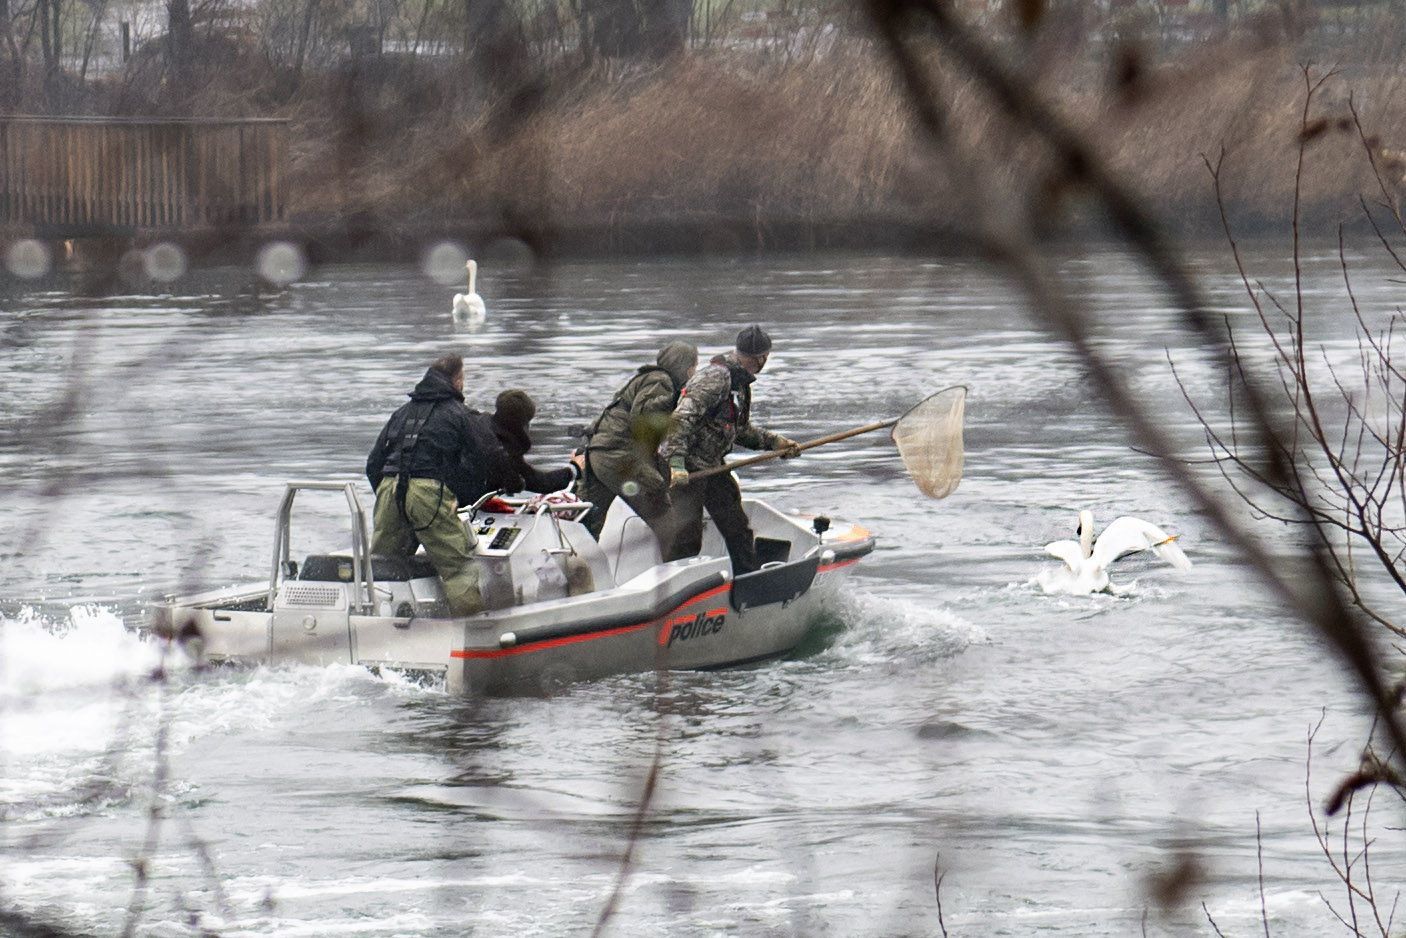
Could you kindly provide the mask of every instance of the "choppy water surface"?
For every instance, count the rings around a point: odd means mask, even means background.
[[[612,926],[615,934],[939,935],[932,871],[940,855],[944,925],[961,935],[1212,933],[1201,903],[1227,933],[1261,932],[1261,898],[1275,935],[1316,935],[1338,927],[1317,895],[1342,896],[1313,839],[1305,803],[1306,734],[1322,718],[1313,785],[1320,793],[1353,764],[1367,720],[1334,663],[1266,595],[1097,401],[1074,357],[1025,316],[996,275],[974,263],[834,256],[747,262],[586,262],[534,274],[483,270],[489,321],[471,330],[450,321],[450,294],[412,267],[324,267],[282,294],[250,294],[241,271],[194,274],[179,295],[80,300],[62,289],[3,284],[0,398],[3,402],[4,627],[0,663],[4,905],[84,932],[165,935],[556,935],[589,932],[611,892],[651,757],[662,746],[662,770]],[[470,401],[486,406],[501,388],[524,386],[538,399],[541,458],[559,457],[627,375],[673,337],[719,351],[749,321],[766,323],[778,345],[757,389],[759,421],[801,439],[899,413],[931,390],[968,383],[967,478],[947,502],[924,501],[883,439],[853,441],[747,473],[745,489],[782,505],[856,519],[880,535],[880,549],[860,566],[843,614],[790,659],[722,673],[629,676],[576,687],[556,698],[470,702],[358,668],[193,672],[174,667],[164,687],[144,680],[160,656],[120,624],[140,598],[187,583],[230,583],[265,575],[280,484],[290,477],[357,477],[376,431],[430,359],[449,348],[466,354]],[[1069,260],[1066,277],[1115,323],[1105,337],[1196,454],[1196,433],[1163,357],[1170,344],[1195,394],[1218,387],[1141,273],[1106,252]],[[1076,509],[1141,516],[1178,532],[1197,567],[1185,576],[1149,561],[1130,561],[1127,597],[1045,597],[1033,584],[1044,542],[1072,535]],[[1146,883],[1186,847],[1205,873],[1176,916],[1147,912]],[[344,540],[335,502],[305,524],[294,552]],[[1231,274],[1212,251],[1197,263],[1211,292],[1235,304]],[[1385,270],[1363,256],[1362,302],[1390,302]],[[1341,275],[1320,257],[1309,295],[1334,295]],[[1377,846],[1379,879],[1393,883],[1394,834]],[[145,854],[151,881],[139,891],[130,860]],[[1329,351],[1349,353],[1348,332],[1327,332]]]

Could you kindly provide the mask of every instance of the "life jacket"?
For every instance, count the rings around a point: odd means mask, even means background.
[[[730,431],[749,422],[751,397],[749,386],[756,379],[739,366],[736,366],[721,356],[711,362],[728,369],[730,381],[730,391],[708,412],[708,417],[727,425]]]
[[[489,491],[490,484],[501,476],[509,461],[504,448],[494,431],[491,416],[468,408],[466,442],[454,453],[437,455],[436,464],[432,468],[422,464],[417,472],[416,452],[423,446],[423,433],[438,405],[448,399],[412,400],[399,426],[393,427],[387,442],[387,454],[383,467],[383,475],[396,477],[396,503],[403,519],[411,523],[405,511],[405,501],[411,476],[431,473],[440,484],[439,497],[442,504],[444,487],[448,486],[461,503],[470,504]]]
[[[420,442],[420,434],[440,400],[413,401],[397,436],[389,443],[385,474],[395,473],[397,479],[394,494],[397,508],[402,519],[417,533],[427,528],[433,519],[424,526],[416,526],[408,516],[406,502],[413,458]],[[444,482],[441,478],[435,515],[443,499]]]
[[[634,394],[638,393],[637,383],[643,376],[656,372],[665,373],[674,387],[674,403],[677,404],[680,392],[679,388],[673,384],[674,380],[666,368],[658,365],[644,365],[639,368],[636,373],[617,393],[615,397],[602,411],[593,423],[585,430],[583,435],[589,447],[589,441],[599,430],[601,424],[613,409],[629,401],[633,401]]]

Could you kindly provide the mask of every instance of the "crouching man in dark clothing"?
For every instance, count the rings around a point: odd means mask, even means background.
[[[491,420],[493,430],[504,451],[504,458],[498,461],[490,476],[489,487],[509,493],[523,491],[545,494],[567,489],[580,477],[580,457],[575,457],[565,466],[550,470],[541,470],[527,462],[526,455],[532,448],[529,425],[536,412],[535,401],[522,389],[511,389],[501,393],[496,400],[494,413]]]
[[[463,404],[463,359],[451,354],[434,361],[410,395],[410,400],[391,415],[367,459],[366,474],[375,494],[373,553],[410,556],[421,544],[442,581],[452,614],[460,616],[481,612],[484,607],[470,533],[456,513],[460,503],[471,503],[487,491],[487,468],[498,445],[486,426],[486,419]]]
[[[672,535],[668,522],[670,507],[666,466],[659,458],[658,446],[670,429],[673,414],[683,387],[696,369],[698,354],[696,347],[680,340],[666,344],[656,357],[657,364],[640,367],[587,431],[586,470],[579,494],[594,505],[582,523],[598,539],[609,509],[616,496],[620,497],[651,527],[660,543],[661,553],[668,551]]]
[[[660,448],[670,467],[670,496],[673,504],[672,521],[675,527],[672,546],[664,555],[665,561],[696,555],[702,547],[703,513],[705,508],[725,540],[732,562],[734,576],[758,570],[754,534],[742,505],[740,490],[731,473],[722,472],[691,482],[690,473],[721,465],[735,443],[751,449],[782,451],[783,458],[800,454],[795,441],[750,423],[751,385],[767,363],[772,341],[765,331],[754,324],[738,333],[735,350],[713,359],[709,365],[698,370],[685,386],[674,414],[673,428]]]

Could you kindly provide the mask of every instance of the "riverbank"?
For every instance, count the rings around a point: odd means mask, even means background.
[[[851,233],[904,243],[916,232],[957,232],[970,227],[968,168],[933,156],[917,134],[888,64],[862,49],[779,65],[739,56],[702,56],[605,82],[598,77],[558,87],[524,114],[492,126],[482,114],[448,120],[402,112],[392,89],[403,82],[384,72],[363,84],[358,110],[300,104],[294,111],[292,222],[328,229],[344,223],[390,231],[505,230],[572,248],[629,247],[644,238],[743,247],[855,246]],[[1145,76],[1133,95],[1090,72],[1052,71],[1041,87],[1058,89],[1051,99],[1175,233],[1202,234],[1219,231],[1220,217],[1205,160],[1224,159],[1221,181],[1227,212],[1235,224],[1258,232],[1285,226],[1291,220],[1305,84],[1288,50],[1226,45]],[[1381,197],[1369,151],[1394,195],[1406,164],[1406,106],[1397,69],[1381,66],[1330,79],[1319,91],[1308,120],[1324,124],[1305,157],[1300,214],[1308,225],[1330,224],[1359,215],[1358,196]],[[947,80],[944,97],[959,149],[997,190],[992,206],[1035,204],[1062,217],[1032,217],[1036,225],[1094,225],[1078,195],[1045,205],[1034,196],[1062,182],[1045,145],[1010,125],[972,81]],[[1356,102],[1367,142],[1353,123],[1348,100]]]
[[[484,96],[482,84],[464,88],[464,69],[446,60],[390,56],[352,61],[304,77],[291,92],[280,74],[261,75],[254,61],[230,67],[183,106],[215,116],[278,116],[289,120],[286,218],[278,230],[195,232],[185,239],[194,255],[231,255],[276,236],[298,241],[314,260],[406,257],[448,238],[477,249],[503,237],[525,242],[538,255],[743,252],[816,248],[967,251],[980,244],[983,224],[994,218],[1054,237],[1098,233],[1100,218],[1092,199],[1073,187],[1048,145],[1009,119],[978,84],[931,59],[950,133],[950,152],[940,156],[920,133],[891,64],[873,42],[859,37],[801,57],[712,48],[664,64],[563,69],[538,74],[501,99]],[[1300,220],[1310,232],[1329,233],[1339,222],[1362,223],[1361,197],[1393,203],[1406,176],[1406,99],[1397,60],[1380,56],[1325,80],[1304,118],[1305,78],[1293,47],[1238,38],[1191,47],[1155,63],[1120,57],[1116,68],[1089,54],[1053,55],[1032,50],[1025,66],[1054,106],[1173,234],[1190,239],[1220,235],[1221,215],[1206,161],[1218,164],[1225,212],[1241,234],[1284,233],[1293,219],[1295,185],[1301,187]],[[96,85],[82,107],[99,111],[154,107],[153,100],[105,98]],[[1307,120],[1312,137],[1300,172],[1297,146]]]

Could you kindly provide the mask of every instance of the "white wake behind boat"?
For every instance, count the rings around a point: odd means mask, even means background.
[[[353,482],[287,482],[275,526],[273,561],[269,580],[188,596],[168,596],[154,612],[153,626],[160,631],[197,637],[212,662],[350,664],[430,674],[455,694],[544,693],[569,683],[619,673],[667,669],[713,669],[781,656],[801,642],[824,609],[838,598],[840,582],[876,542],[869,532],[852,523],[779,511],[759,499],[742,502],[755,531],[762,570],[734,577],[722,537],[709,519],[697,557],[663,563],[652,530],[619,499],[612,505],[598,544],[577,520],[589,504],[546,500],[465,510],[465,522],[475,534],[482,589],[490,611],[467,617],[450,616],[440,581],[423,553],[410,558],[372,556],[366,516]],[[290,525],[295,496],[304,489],[343,492],[351,523],[351,549],[294,560],[290,555]]]

